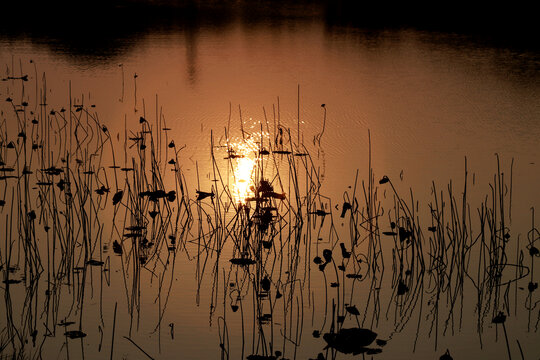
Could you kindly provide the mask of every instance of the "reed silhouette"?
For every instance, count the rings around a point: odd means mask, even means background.
[[[191,296],[201,312],[207,312],[210,327],[217,327],[215,353],[223,359],[342,358],[346,354],[376,356],[392,350],[394,338],[403,333],[410,334],[411,358],[421,337],[428,337],[440,359],[451,359],[450,349],[441,355],[441,339],[458,334],[465,328],[475,328],[479,348],[496,341],[501,327],[508,356],[534,356],[535,349],[521,347],[520,339],[528,332],[538,332],[538,243],[540,236],[532,207],[530,229],[512,229],[512,164],[508,175],[496,155],[496,172],[478,206],[472,203],[469,195],[480,186],[470,179],[466,157],[462,189],[456,190],[452,180],[443,191],[433,181],[428,205],[415,201],[415,192],[391,177],[374,175],[369,131],[368,169],[357,170],[352,184],[337,202],[322,193],[324,172],[318,162],[324,154],[322,137],[330,125],[325,104],[322,128],[309,148],[303,143],[299,118],[295,120],[297,134],[281,121],[279,98],[271,119],[266,118],[251,132],[231,126],[232,108],[222,137],[212,130],[208,140],[210,167],[202,170],[196,162],[196,178],[188,182],[183,166],[181,139],[172,139],[156,95],[156,117],[147,114],[145,101],[138,101],[135,87],[132,111],[126,115],[123,139],[110,133],[111,124],[102,123],[93,105],[70,92],[65,104],[49,105],[45,74],[40,78],[27,75],[21,63],[20,72],[7,75],[8,95],[2,105],[3,118],[0,124],[0,217],[2,224],[0,263],[3,296],[0,347],[2,358],[89,357],[89,344],[113,359],[121,340],[140,356],[159,357],[165,347],[170,348],[187,326],[171,306],[181,288],[176,279],[193,276],[195,291]],[[38,89],[36,98],[26,89],[33,81]],[[519,231],[526,235],[526,242],[521,241]],[[460,350],[452,346],[453,357]],[[153,340],[143,338],[149,332]]]

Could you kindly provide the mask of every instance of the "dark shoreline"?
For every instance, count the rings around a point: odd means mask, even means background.
[[[367,29],[371,31],[411,29],[441,33],[452,33],[465,35],[473,41],[497,48],[507,48],[537,52],[540,46],[537,36],[539,25],[529,4],[514,3],[510,6],[492,4],[488,6],[454,3],[427,6],[413,3],[399,4],[373,2],[363,3],[347,0],[330,1],[326,0],[288,2],[281,0],[272,0],[252,2],[244,1],[135,0],[99,0],[84,4],[66,0],[39,1],[31,0],[26,2],[12,2],[3,6],[4,17],[0,23],[0,37],[11,38],[27,37],[36,42],[50,42],[75,46],[77,42],[84,42],[91,52],[93,48],[110,47],[113,52],[124,39],[134,38],[157,29],[164,32],[198,28],[202,26],[223,28],[237,22],[256,27],[259,23],[277,25],[287,22],[299,22],[322,21],[327,32],[341,31],[345,28]]]

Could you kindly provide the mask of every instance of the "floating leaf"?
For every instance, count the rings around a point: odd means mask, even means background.
[[[378,346],[382,346],[381,347],[386,345],[387,343],[387,341],[385,340],[380,339],[376,339],[376,343]]]
[[[398,285],[397,291],[397,295],[403,295],[409,291],[409,287],[402,281],[400,281]]]
[[[351,252],[348,252],[345,247],[344,243],[340,243],[341,250],[343,258],[350,258],[351,254]]]
[[[139,261],[141,265],[144,265],[145,264],[147,260],[147,256],[143,254],[142,254],[140,255],[139,256]]]
[[[232,264],[233,264],[242,266],[255,264],[256,262],[255,260],[248,258],[233,258],[229,260]]]
[[[453,360],[452,356],[450,354],[449,350],[447,349],[445,353],[438,359],[441,360]]]
[[[320,209],[318,210],[317,210],[313,212],[309,212],[309,214],[312,214],[323,217],[330,214],[330,213]]]
[[[213,192],[209,192],[199,191],[197,189],[196,193],[198,194],[196,200],[200,201],[201,200],[205,199],[205,198],[209,197],[213,198],[214,197],[214,193]]]
[[[62,178],[56,185],[57,185],[57,187],[61,190],[59,191],[63,191],[65,187],[66,183]]]
[[[328,263],[332,261],[332,251],[328,249],[324,249],[326,250],[323,250],[323,256],[326,262]]]
[[[121,244],[116,240],[113,243],[113,252],[118,255],[122,255],[123,251]]]
[[[58,168],[54,166],[44,169],[41,170],[47,174],[52,175],[61,175],[59,174],[63,173],[63,169]]]
[[[3,283],[8,284],[17,284],[22,282],[21,280],[11,279],[10,279],[3,280]]]
[[[346,308],[347,312],[348,312],[353,315],[357,315],[356,316],[360,315],[360,313],[356,306],[352,305],[353,306],[347,306]]]
[[[86,262],[87,265],[96,266],[101,266],[105,263],[102,261],[97,260],[93,259],[91,259]]]
[[[258,317],[258,320],[260,324],[268,324],[272,319],[272,315],[268,313],[266,314],[264,314]]]
[[[268,292],[270,289],[271,283],[268,277],[266,275],[261,281],[261,286],[264,291]]]
[[[141,231],[147,228],[144,226],[129,226],[125,228],[126,230],[131,231]]]
[[[323,335],[324,340],[327,342],[328,346],[347,354],[349,353],[356,354],[364,353],[371,349],[365,347],[370,345],[376,338],[377,334],[369,329],[359,328],[343,328],[336,333],[327,333]]]
[[[500,312],[493,318],[492,323],[499,324],[501,324],[505,322],[506,320],[506,315],[502,312]]]
[[[63,320],[57,325],[65,327],[75,324],[75,322],[69,321],[67,321],[67,322]]]
[[[28,215],[29,220],[32,221],[36,219],[36,214],[34,210],[33,210],[29,212]]]
[[[36,185],[41,186],[50,186],[54,184],[51,182],[37,182]]]
[[[65,332],[65,336],[66,336],[71,339],[83,338],[87,335],[81,331],[77,330],[71,330],[73,331],[69,331]]]
[[[123,236],[125,238],[135,238],[143,236],[141,232],[131,232],[129,233],[124,233]]]
[[[399,228],[399,237],[401,242],[402,242],[406,240],[410,237],[412,236],[412,232],[405,229],[406,228],[400,227]]]
[[[343,218],[345,217],[346,211],[352,209],[352,205],[348,202],[344,202],[343,206],[342,207],[342,211],[340,217]]]
[[[113,201],[113,205],[117,205],[122,199],[123,195],[123,191],[121,190],[114,194],[112,201]]]
[[[13,178],[13,179],[18,177],[16,176],[12,175],[14,176],[0,176],[0,180],[5,180]]]

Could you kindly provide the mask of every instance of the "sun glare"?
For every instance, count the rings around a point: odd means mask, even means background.
[[[229,140],[228,153],[233,165],[234,180],[232,188],[233,195],[237,203],[246,203],[246,198],[254,196],[251,189],[254,184],[254,173],[260,160],[259,151],[261,148],[261,141],[269,137],[269,133],[264,132],[252,133],[245,138],[235,138]]]
[[[249,197],[250,192],[250,188],[253,183],[252,176],[253,171],[255,167],[256,161],[255,159],[246,156],[238,159],[236,167],[234,171],[235,175],[234,192],[237,202],[244,203],[246,198]]]

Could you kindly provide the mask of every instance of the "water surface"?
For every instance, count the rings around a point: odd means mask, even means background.
[[[176,358],[180,352],[187,358],[245,357],[280,349],[286,358],[316,358],[319,351],[328,356],[324,339],[312,336],[313,331],[332,332],[332,300],[337,304],[337,315],[346,315],[345,305],[357,304],[361,317],[347,314],[342,327],[371,328],[389,343],[374,358],[395,358],[406,348],[412,358],[438,358],[448,348],[454,358],[497,356],[508,351],[500,325],[491,322],[500,310],[506,314],[511,353],[519,359],[518,339],[526,358],[538,356],[534,341],[538,327],[537,292],[526,288],[538,275],[528,250],[539,243],[531,235],[531,207],[537,208],[540,200],[539,108],[539,55],[533,43],[511,41],[497,32],[489,36],[473,31],[449,31],[445,28],[388,24],[363,26],[325,6],[277,6],[272,2],[261,10],[245,6],[173,7],[165,18],[160,11],[146,18],[135,11],[117,27],[113,20],[118,8],[99,21],[99,16],[55,22],[46,30],[33,23],[2,28],[0,58],[2,66],[0,96],[30,103],[19,121],[10,102],[2,103],[3,161],[12,166],[17,160],[6,146],[35,117],[50,125],[51,133],[42,128],[33,134],[44,141],[51,156],[44,164],[62,167],[61,154],[85,160],[85,165],[105,169],[93,179],[81,177],[72,182],[87,185],[93,201],[79,199],[82,208],[101,222],[82,227],[81,216],[73,216],[76,231],[64,233],[76,257],[68,257],[45,240],[43,216],[36,236],[43,269],[35,295],[12,284],[5,293],[5,308],[32,319],[28,323],[1,319],[7,355],[19,351],[36,356],[83,358],[98,350],[104,358],[110,354],[115,301],[117,308],[114,353],[116,358],[139,358],[143,353],[122,336],[128,336],[156,358]],[[219,193],[211,155],[211,143],[226,145],[226,130],[231,138],[268,129],[267,147],[273,144],[279,125],[291,132],[284,145],[295,152],[309,151],[312,162],[285,154],[274,158],[284,183],[278,189],[286,194],[291,203],[275,199],[281,217],[272,236],[263,231],[252,236],[254,243],[274,237],[272,251],[260,250],[259,261],[251,271],[230,264],[229,258],[239,255],[234,235],[252,225],[233,226],[228,221],[239,216],[229,204],[214,205],[209,198],[197,201],[195,190],[214,191],[226,202],[225,192]],[[123,199],[120,213],[110,203],[116,188],[112,173],[112,155],[105,137],[84,140],[86,151],[66,141],[75,137],[49,110],[70,109],[70,104],[82,104],[108,131],[120,166],[143,165],[131,138],[144,129],[138,118],[144,117],[154,133],[161,177],[167,191],[182,182],[187,203],[172,205],[171,214],[193,214],[153,228],[148,234],[164,247],[147,264],[136,267],[128,240],[122,258],[111,253],[113,240],[122,241],[122,228],[141,220],[121,212],[135,207],[136,201]],[[471,223],[469,236],[454,250],[451,239],[463,219],[451,223],[436,237],[429,233],[433,202],[432,181],[445,193],[450,180],[455,198],[462,199],[466,160]],[[365,282],[340,281],[343,293],[328,284],[339,279],[330,262],[324,274],[312,260],[332,248],[336,267],[341,262],[339,242],[355,247],[356,262],[346,262],[348,271],[367,271],[359,258],[375,266],[384,257],[385,272],[375,268]],[[509,229],[484,229],[500,245],[506,230],[513,236],[504,255],[487,255],[475,240],[479,235],[478,212],[483,200],[498,214],[492,191],[504,198],[504,212],[492,222]],[[11,202],[23,204],[24,182],[8,180],[2,194],[5,229],[26,229],[28,211],[42,207],[35,189],[28,191],[31,206],[12,213]],[[402,227],[411,219],[422,224],[424,257],[381,232],[389,231],[392,218]],[[25,261],[34,250],[6,240],[17,232],[6,232],[3,238],[2,265],[18,263],[18,278],[32,279]],[[88,261],[88,255],[109,261],[110,284],[98,267],[87,266],[76,281],[46,279],[53,269],[69,272]],[[57,323],[65,317],[88,334],[83,340],[67,340]],[[48,282],[56,285],[52,304],[33,312],[18,303],[26,298],[29,304],[39,305]],[[416,211],[413,217],[395,204],[392,188],[377,181],[386,174],[402,198]],[[360,200],[355,219],[340,218],[345,193]],[[503,278],[518,278],[517,269],[532,269],[534,277],[511,282],[509,288],[491,272],[504,267]],[[178,150],[178,169],[185,179],[171,178],[169,141],[173,138]],[[361,181],[369,182],[371,164],[377,193],[373,202],[364,198]],[[18,328],[23,342],[37,328],[38,347],[9,342]],[[259,306],[265,314],[274,305],[274,323],[256,326]],[[256,297],[265,275],[273,281],[269,298]],[[48,314],[46,328],[59,327],[56,337],[43,337],[42,314]],[[378,214],[375,233],[364,226],[368,211]],[[228,173],[223,149],[213,151],[224,176]],[[106,201],[94,193],[105,180],[112,190]],[[174,259],[167,249],[171,232],[179,237]],[[84,129],[94,128],[93,122],[82,121],[75,109],[72,115]],[[407,277],[408,293],[397,296],[398,283]],[[297,191],[289,172],[293,163],[301,185]],[[413,277],[398,270],[400,252]],[[121,185],[138,183],[122,174],[119,189],[136,192]],[[464,251],[473,249],[464,262],[451,250]],[[93,247],[91,254],[83,245],[87,230]],[[88,155],[92,151],[103,151],[101,164]],[[159,199],[160,216],[166,217],[167,201]],[[409,188],[419,202],[417,210],[410,203]],[[230,307],[242,303],[243,319]],[[301,226],[290,213],[303,212]],[[277,289],[286,295],[282,303],[275,297]],[[221,348],[226,324],[229,342]],[[28,82],[6,78],[28,75]],[[47,111],[39,105],[47,92]],[[433,306],[442,293],[444,307]],[[333,216],[311,214],[321,209]],[[382,208],[368,210],[379,200]],[[448,222],[450,201],[445,199]],[[212,243],[212,252],[200,244]],[[333,350],[338,359],[348,356]],[[56,265],[47,255],[59,257]],[[305,174],[317,174],[316,182]],[[154,205],[146,201],[145,212]],[[501,161],[498,174],[496,153]]]

